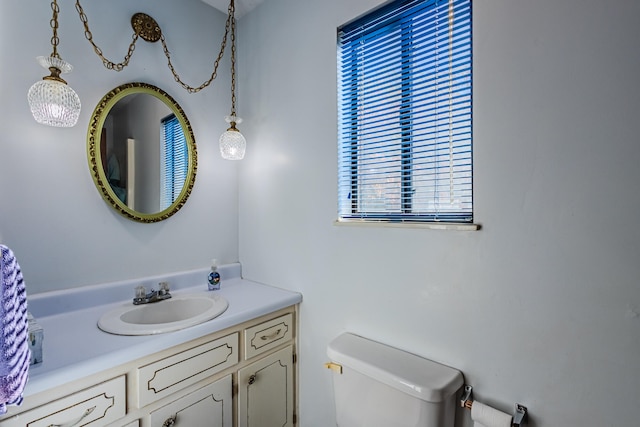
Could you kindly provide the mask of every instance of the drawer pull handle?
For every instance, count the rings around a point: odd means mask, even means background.
[[[84,419],[93,412],[96,408],[96,406],[87,409],[77,420],[62,424],[52,424],[48,426],[50,427],[73,427],[77,425]]]
[[[261,340],[265,341],[274,339],[275,338],[279,335],[282,329],[280,328],[273,333],[269,335],[265,335],[261,336]]]
[[[177,414],[171,416],[164,422],[162,427],[173,427],[176,423],[177,418]]]
[[[256,379],[256,374],[254,374],[250,376],[248,380],[248,384],[251,385],[255,383]]]

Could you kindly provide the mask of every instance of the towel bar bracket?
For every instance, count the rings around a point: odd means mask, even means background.
[[[527,414],[527,408],[524,406],[517,403],[516,402],[514,417],[513,415],[512,427],[521,427],[525,422]]]
[[[460,401],[460,406],[464,408],[470,409],[472,405],[472,386],[469,385],[465,385],[464,388]]]

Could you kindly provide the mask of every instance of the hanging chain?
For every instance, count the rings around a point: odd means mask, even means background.
[[[57,47],[59,43],[59,38],[57,34],[58,26],[58,20],[59,8],[57,4],[57,0],[53,0],[51,4],[53,15],[50,21],[50,25],[53,31],[53,34],[51,39],[51,43],[53,50],[51,56],[60,59],[60,57],[57,51]]]
[[[232,0],[228,9],[229,14],[225,26],[225,31],[218,56],[214,63],[214,68],[210,78],[198,87],[193,87],[182,81],[182,80],[176,71],[171,61],[170,53],[165,40],[164,35],[161,35],[160,39],[162,43],[164,52],[167,58],[169,67],[174,77],[174,80],[179,83],[182,87],[190,93],[196,93],[210,85],[213,80],[217,77],[217,72],[220,60],[222,59],[226,45],[230,28],[234,23],[234,2]],[[232,41],[234,37],[233,30],[232,32]],[[233,49],[232,51],[232,62],[233,60]]]
[[[235,118],[233,119],[235,122],[236,110],[236,96],[235,92],[236,82],[235,68],[236,56],[236,34],[235,30],[236,26],[236,23],[234,15],[234,0],[231,0],[229,8],[229,18],[231,21],[231,102],[232,100],[231,115]]]
[[[167,58],[169,67],[176,81],[186,90],[190,93],[196,93],[209,86],[216,77],[219,64],[223,56],[229,36],[229,32],[231,32],[232,93],[232,115],[235,116],[235,103],[236,99],[235,92],[235,22],[234,13],[235,9],[234,0],[231,0],[228,9],[228,15],[225,26],[225,31],[219,53],[214,63],[214,69],[209,79],[197,87],[193,87],[185,83],[178,74],[171,60],[171,55],[165,40],[164,36],[161,32],[160,38],[163,48],[164,53]],[[76,9],[85,28],[85,37],[93,47],[95,52],[101,59],[105,67],[112,70],[120,71],[129,64],[130,59],[135,49],[135,44],[140,36],[135,31],[132,37],[132,41],[126,54],[123,61],[119,63],[115,63],[111,61],[104,56],[102,50],[95,43],[88,24],[88,18],[78,0],[76,0]],[[54,17],[51,22],[51,25],[54,30],[54,35],[52,38],[52,44],[54,48],[54,54],[51,56],[57,56],[57,46],[58,42],[57,31],[57,17],[58,9],[56,0],[53,0],[52,7],[54,11]]]
[[[93,47],[95,52],[101,59],[105,67],[112,70],[120,71],[129,64],[130,59],[135,49],[135,45],[139,36],[135,32],[132,36],[132,41],[125,56],[123,61],[119,63],[115,63],[106,58],[103,54],[101,49],[97,46],[93,40],[93,36],[89,28],[88,22],[88,18],[78,0],[76,0],[76,9],[78,12],[85,29],[85,37]]]

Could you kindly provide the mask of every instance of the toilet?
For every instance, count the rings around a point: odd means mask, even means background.
[[[349,333],[343,333],[328,344],[327,353],[331,362],[325,365],[333,370],[333,379],[337,427],[454,427],[456,407],[456,394],[463,384],[463,377],[461,372],[455,369],[395,348]]]

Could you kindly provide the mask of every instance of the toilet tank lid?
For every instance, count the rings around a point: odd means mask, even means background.
[[[327,348],[327,354],[332,361],[347,367],[422,400],[434,403],[444,401],[463,385],[463,378],[461,372],[456,369],[380,343],[349,333],[343,333],[334,339]]]

